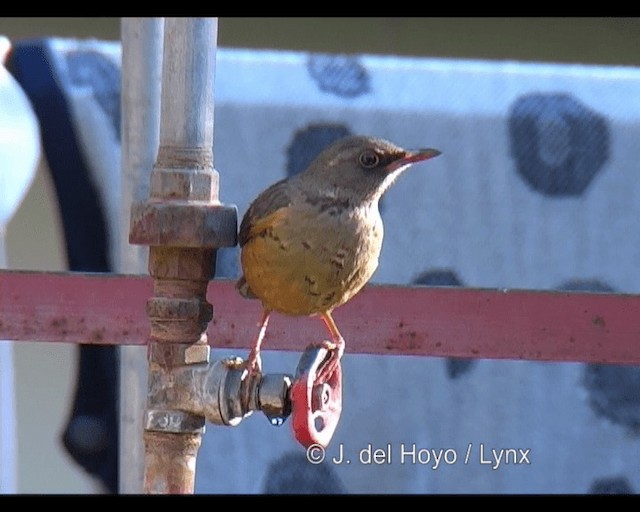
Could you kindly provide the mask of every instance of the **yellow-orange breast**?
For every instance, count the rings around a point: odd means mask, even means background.
[[[311,315],[329,311],[351,299],[366,283],[376,270],[383,239],[383,225],[376,205],[352,208],[303,201],[280,208],[261,219],[253,220],[251,233],[242,248],[241,261],[244,277],[250,289],[262,302],[265,308],[290,315]]]

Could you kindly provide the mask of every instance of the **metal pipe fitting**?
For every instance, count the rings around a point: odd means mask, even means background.
[[[204,428],[204,419],[216,425],[236,426],[254,411],[262,411],[272,425],[280,426],[291,413],[291,403],[289,393],[293,379],[289,374],[249,374],[240,357],[231,357],[206,364],[194,364],[174,367],[171,372],[155,371],[149,377],[149,401],[157,404],[172,403],[176,410],[168,412],[164,410],[146,409],[145,428],[149,430],[162,430],[174,432],[197,432]]]
[[[258,409],[263,412],[272,425],[277,426],[281,425],[291,413],[291,405],[289,394],[293,379],[291,375],[281,374],[252,375],[243,367],[241,358],[230,358],[214,362],[206,379],[207,399],[204,403],[204,415],[211,423],[235,426],[245,417]]]

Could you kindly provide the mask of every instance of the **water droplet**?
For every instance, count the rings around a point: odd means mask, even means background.
[[[280,417],[270,417],[269,420],[272,426],[275,426],[278,427],[285,423],[286,418]]]

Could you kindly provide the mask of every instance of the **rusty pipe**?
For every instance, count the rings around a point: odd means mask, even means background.
[[[230,357],[205,364],[196,363],[173,367],[172,372],[154,372],[149,378],[149,395],[151,403],[172,403],[176,409],[170,418],[162,412],[147,408],[145,420],[147,426],[156,425],[160,422],[176,425],[186,421],[188,417],[203,417],[211,423],[218,425],[235,426],[254,411],[262,411],[272,425],[280,426],[291,413],[290,389],[293,381],[293,376],[288,374],[252,374],[246,370],[243,359],[237,357]],[[184,426],[194,431],[203,426],[197,422]],[[149,349],[160,350],[165,347],[155,344]],[[150,356],[156,360],[165,356],[157,353]]]
[[[194,493],[196,459],[206,418],[195,407],[176,398],[185,396],[192,384],[182,379],[178,379],[184,389],[174,388],[175,393],[156,393],[152,388],[154,382],[175,382],[175,375],[191,365],[208,364],[209,350],[206,330],[213,313],[212,307],[206,300],[207,286],[214,267],[216,248],[236,245],[237,213],[235,206],[222,205],[219,200],[218,172],[213,168],[213,117],[215,57],[217,26],[216,18],[167,18],[165,22],[160,127],[160,145],[150,178],[150,199],[132,204],[129,238],[130,243],[149,246],[149,273],[154,281],[153,297],[147,301],[147,314],[152,325],[148,344],[149,382],[143,435],[145,448],[144,493]]]

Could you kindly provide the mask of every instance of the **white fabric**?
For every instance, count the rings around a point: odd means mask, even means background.
[[[33,179],[40,152],[38,124],[27,98],[17,83],[4,67],[0,64],[0,268],[7,267],[5,234],[7,224],[17,210]],[[15,493],[17,489],[15,400],[12,344],[7,341],[0,341],[0,493]],[[0,62],[4,62],[4,57],[9,48],[9,41],[5,38],[0,36]]]

